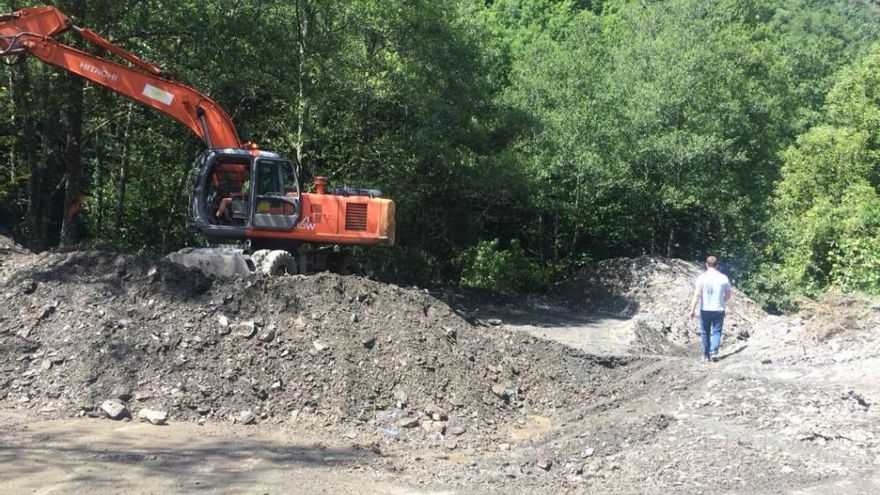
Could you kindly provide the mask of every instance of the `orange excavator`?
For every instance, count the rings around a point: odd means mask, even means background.
[[[315,177],[313,193],[303,192],[295,169],[290,161],[275,153],[261,150],[255,145],[241,142],[231,118],[218,104],[197,90],[179,82],[166,71],[129,53],[90,30],[75,26],[65,14],[52,6],[23,9],[0,16],[0,57],[9,58],[30,55],[46,63],[70,72],[159,111],[182,123],[199,137],[207,147],[194,161],[198,169],[190,205],[190,216],[195,226],[214,247],[186,249],[168,256],[174,261],[220,275],[260,273],[274,275],[285,273],[305,273],[327,269],[348,272],[357,269],[357,264],[342,246],[363,245],[393,245],[395,240],[395,204],[373,189],[345,188],[328,191],[326,177]],[[130,65],[114,62],[61,43],[56,38],[66,31],[74,31],[83,39],[107,51]]]

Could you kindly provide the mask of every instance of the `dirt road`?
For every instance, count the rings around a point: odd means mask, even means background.
[[[0,438],[0,493],[93,493],[97,489],[110,493],[384,493],[397,494],[486,493],[780,493],[815,495],[880,492],[878,416],[872,401],[880,396],[877,361],[852,362],[823,367],[760,362],[746,345],[728,349],[721,362],[707,365],[686,357],[656,358],[622,381],[597,389],[595,398],[555,418],[525,416],[485,451],[445,452],[441,448],[388,443],[379,453],[344,437],[278,427],[182,422],[160,427],[143,423],[85,419],[40,420],[38,414],[4,410]],[[544,457],[556,462],[547,471],[537,466]]]
[[[824,343],[804,343],[804,323],[798,318],[766,317],[746,342],[728,336],[719,363],[703,363],[696,357],[652,356],[649,363],[623,380],[596,391],[609,400],[574,409],[559,428],[548,436],[547,443],[577,453],[568,460],[570,489],[607,493],[782,493],[801,494],[880,493],[880,359],[873,350],[874,334],[860,335],[852,340],[867,339],[872,345],[849,343],[862,351],[831,352]],[[638,341],[625,320],[593,317],[561,307],[518,305],[506,309],[496,306],[482,310],[486,316],[509,322],[510,328],[557,341],[579,349],[618,354],[629,354]]]
[[[440,494],[444,491],[414,489],[393,480],[390,474],[369,469],[372,452],[354,449],[349,445],[318,438],[305,438],[280,428],[231,427],[225,424],[172,423],[166,426],[153,426],[146,423],[128,422],[109,423],[105,420],[87,419],[35,420],[32,416],[4,410],[0,415],[4,428],[0,436],[0,493],[19,494],[156,493],[279,494],[295,493]]]

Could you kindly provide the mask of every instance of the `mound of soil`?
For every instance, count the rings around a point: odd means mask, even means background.
[[[804,338],[817,342],[827,342],[836,340],[861,342],[863,344],[873,343],[876,339],[874,332],[880,325],[880,299],[863,295],[829,292],[817,300],[801,298],[798,302],[801,309],[800,313],[806,320],[805,333]]]
[[[602,383],[615,379],[628,360],[594,357],[522,334],[471,326],[444,304],[423,291],[380,284],[360,277],[325,274],[276,278],[216,278],[164,261],[98,252],[36,255],[6,250],[0,257],[0,406],[26,408],[59,415],[98,414],[98,406],[109,397],[126,400],[133,414],[146,407],[168,411],[172,418],[282,422],[294,418],[399,436],[405,432],[444,433],[455,426],[479,433],[526,412],[544,414],[573,405]]]
[[[637,258],[621,258],[605,260],[586,267],[569,279],[555,286],[551,291],[554,297],[583,313],[629,320],[635,338],[632,347],[633,352],[660,354],[677,354],[698,352],[698,346],[693,344],[699,337],[698,321],[688,313],[695,280],[704,269],[699,264],[676,259],[642,256]],[[728,306],[725,321],[725,333],[728,338],[748,339],[758,324],[766,315],[756,303],[734,288],[734,295]]]
[[[861,295],[830,292],[815,300],[801,296],[797,302],[800,308],[799,315],[791,317],[769,317],[753,342],[767,359],[774,359],[790,363],[807,362],[815,366],[856,361],[880,356],[880,343],[876,331],[880,326],[880,298]]]

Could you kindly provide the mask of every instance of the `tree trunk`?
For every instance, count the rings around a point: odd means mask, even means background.
[[[297,77],[298,88],[297,101],[297,136],[295,145],[296,155],[296,173],[298,177],[301,173],[303,164],[304,150],[304,138],[306,114],[308,109],[305,97],[305,83],[306,79],[305,68],[305,59],[307,51],[306,45],[309,34],[311,16],[309,10],[309,6],[307,1],[300,1],[296,7],[298,35],[297,40],[299,60],[298,58]]]
[[[128,113],[124,129],[123,142],[123,150],[120,165],[120,173],[117,184],[117,201],[115,211],[115,219],[114,228],[117,235],[117,240],[122,239],[122,230],[124,219],[124,210],[129,168],[128,164],[129,160],[130,131],[133,108],[133,104],[129,102],[128,109]]]
[[[11,106],[11,120],[13,129],[18,128],[20,117],[17,111],[16,101],[18,89],[14,71],[10,70],[7,73],[7,84],[9,88],[9,102]],[[9,161],[9,166],[10,182],[15,182],[18,174],[17,152],[15,145],[10,146],[8,157]]]
[[[22,119],[22,127],[28,165],[28,204],[24,229],[29,247],[33,250],[39,252],[49,248],[49,238],[48,234],[51,215],[51,205],[52,189],[46,185],[52,182],[50,161],[55,158],[52,147],[57,125],[57,112],[52,111],[51,95],[53,90],[48,77],[39,77],[36,90],[32,90],[29,69],[26,64],[21,64],[17,107]],[[42,113],[44,117],[38,128],[34,115]],[[33,105],[28,98],[30,94],[34,95]]]
[[[62,111],[57,81],[47,77],[48,83],[48,97],[42,111],[44,118],[41,125],[42,131],[41,155],[36,164],[35,172],[41,175],[39,182],[39,197],[36,203],[40,206],[35,212],[37,241],[35,245],[40,249],[46,249],[57,242],[58,228],[58,210],[62,199],[61,194],[64,184],[64,170],[65,166],[63,156],[64,149],[63,136],[61,125]]]
[[[573,230],[568,255],[569,259],[574,259],[576,255],[578,245],[580,237],[581,228],[583,220],[583,213],[581,210],[581,203],[582,183],[580,174],[576,174],[575,193],[573,211]]]
[[[77,243],[82,237],[82,225],[81,206],[85,196],[85,186],[81,144],[82,134],[83,84],[82,80],[73,76],[68,76],[67,99],[68,103],[65,114],[67,127],[64,151],[64,159],[66,163],[67,177],[65,191],[65,209],[61,232],[61,246],[71,246]]]
[[[177,217],[177,208],[181,201],[172,201],[169,213],[166,219],[161,238],[161,246],[160,253],[166,253],[169,249],[169,238],[173,231],[173,224]],[[176,198],[185,198],[188,196],[187,191],[189,184],[189,173],[187,168],[180,168],[180,176],[175,191],[177,191]],[[188,202],[185,208],[189,208]]]
[[[108,231],[107,220],[105,214],[107,211],[107,200],[104,194],[106,185],[108,181],[108,176],[112,179],[112,175],[105,172],[102,163],[102,143],[100,134],[96,133],[94,136],[94,144],[95,152],[92,177],[92,186],[94,193],[94,207],[91,212],[96,230],[95,235],[99,237],[105,237]]]
[[[71,246],[77,243],[82,237],[82,218],[80,213],[85,194],[85,186],[82,153],[82,140],[83,100],[84,82],[80,77],[69,74],[65,74],[62,94],[64,99],[65,107],[64,118],[66,130],[63,161],[66,165],[66,179],[64,199],[64,209],[60,239],[61,246]],[[78,21],[82,23],[85,12],[83,0],[69,0],[60,3],[59,6]]]

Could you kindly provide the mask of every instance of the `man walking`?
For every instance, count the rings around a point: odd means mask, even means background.
[[[726,304],[731,297],[732,293],[728,277],[717,270],[717,258],[711,255],[705,260],[706,271],[696,279],[695,288],[690,306],[690,315],[695,316],[698,303],[700,307],[699,315],[703,354],[704,361],[716,361],[721,341],[722,329],[725,313]]]

